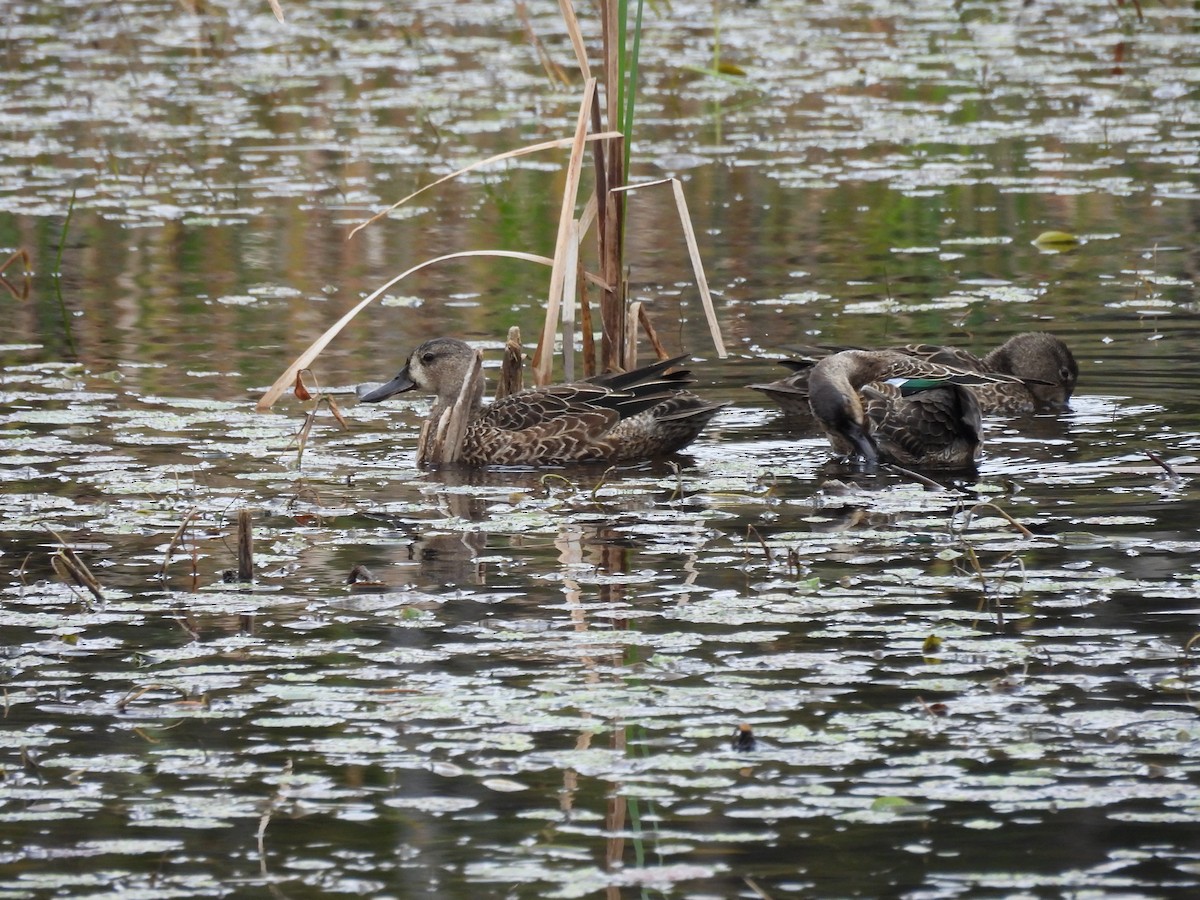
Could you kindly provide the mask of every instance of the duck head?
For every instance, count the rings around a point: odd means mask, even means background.
[[[1064,342],[1055,336],[1044,332],[1030,332],[1015,336],[985,357],[984,362],[990,369],[1026,379],[1026,387],[1040,405],[1051,407],[1067,406],[1077,384],[1079,369],[1073,354]]]
[[[441,403],[452,403],[461,393],[466,382],[475,370],[478,355],[476,350],[464,342],[453,338],[437,338],[425,342],[414,350],[399,373],[390,381],[361,394],[358,398],[361,402],[374,403],[400,393],[418,388],[435,395]]]

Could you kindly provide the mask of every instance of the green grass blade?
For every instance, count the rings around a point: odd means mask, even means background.
[[[642,33],[643,0],[637,0],[636,13],[633,34],[633,49],[627,60],[623,56],[623,64],[627,67],[625,95],[620,129],[624,135],[624,171],[628,179],[632,145],[632,135],[638,83],[640,47],[640,41]]]

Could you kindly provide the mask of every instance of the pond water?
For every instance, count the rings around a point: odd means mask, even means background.
[[[671,350],[693,352],[699,392],[731,404],[677,464],[532,472],[422,472],[413,465],[424,399],[355,406],[350,386],[390,377],[419,340],[446,333],[498,348],[510,324],[537,333],[548,272],[521,262],[470,258],[422,270],[361,315],[316,361],[315,376],[341,403],[349,428],[321,414],[300,453],[294,440],[312,403],[287,398],[265,415],[253,407],[273,378],[355,301],[416,261],[468,248],[551,253],[565,152],[493,165],[433,191],[348,241],[350,228],[424,183],[490,154],[571,132],[580,88],[553,83],[510,4],[286,2],[283,26],[259,3],[11,3],[0,36],[0,261],[25,250],[3,273],[0,397],[0,684],[0,897],[183,896],[903,897],[1192,896],[1200,889],[1200,744],[1193,637],[1199,632],[1197,235],[1200,214],[1200,11],[1182,4],[857,2],[670,3],[648,7],[632,180],[683,179],[730,355],[713,354],[668,194],[644,191],[630,203],[630,276]],[[991,422],[979,475],[932,490],[893,474],[859,477],[833,463],[824,438],[794,429],[747,385],[782,375],[774,361],[799,345],[942,342],[983,350],[1034,328],[1063,336],[1082,369],[1070,412]],[[546,56],[569,71],[572,55],[553,3],[527,11]],[[254,513],[257,580],[232,584],[238,511]],[[94,572],[101,598],[66,582],[64,544]],[[704,75],[715,49],[745,77]],[[1034,243],[1051,229],[1079,236],[1070,247]],[[731,749],[739,724],[753,728],[754,748]],[[353,567],[367,566],[376,585],[347,586]],[[580,7],[591,39],[597,11]]]

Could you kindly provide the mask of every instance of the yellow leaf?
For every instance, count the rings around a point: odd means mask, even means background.
[[[1032,242],[1037,245],[1074,245],[1080,242],[1078,236],[1071,233],[1060,231],[1047,231],[1042,233]]]

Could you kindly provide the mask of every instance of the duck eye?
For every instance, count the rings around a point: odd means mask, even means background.
[[[435,353],[431,351],[427,351],[421,355],[421,362],[427,364],[433,362],[436,357]]]

